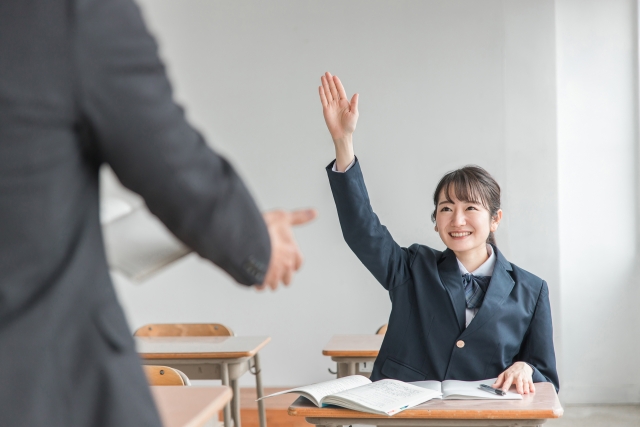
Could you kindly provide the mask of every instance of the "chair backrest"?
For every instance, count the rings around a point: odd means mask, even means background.
[[[150,385],[155,386],[180,386],[191,385],[187,376],[182,372],[176,369],[170,367],[157,365],[143,365],[144,372]]]
[[[159,337],[182,336],[233,336],[235,335],[231,329],[221,324],[213,323],[208,323],[206,324],[148,324],[139,328],[134,332],[134,336],[143,337]]]
[[[383,324],[376,332],[376,334],[381,335],[385,335],[386,333],[388,324]]]

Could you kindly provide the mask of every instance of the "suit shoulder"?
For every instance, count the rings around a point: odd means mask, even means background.
[[[512,275],[515,281],[519,284],[529,289],[533,292],[537,294],[541,292],[542,290],[547,288],[546,282],[541,278],[530,272],[517,266],[511,262],[512,270]]]
[[[430,263],[437,263],[440,258],[442,254],[442,251],[439,251],[425,245],[415,243],[405,249],[412,255],[412,261],[419,258],[425,262]]]

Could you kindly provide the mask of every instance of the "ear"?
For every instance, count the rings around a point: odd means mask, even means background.
[[[434,227],[434,231],[438,232],[438,228],[436,224]]]
[[[495,232],[498,228],[500,222],[502,218],[502,211],[503,210],[499,209],[496,214],[496,215],[492,217],[491,221],[490,230],[491,232]]]

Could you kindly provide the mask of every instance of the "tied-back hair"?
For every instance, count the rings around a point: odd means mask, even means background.
[[[454,194],[457,199],[464,202],[481,204],[489,211],[491,218],[494,218],[500,208],[500,187],[493,177],[482,167],[474,165],[467,165],[462,168],[452,171],[444,175],[436,187],[433,198],[434,202],[434,210],[432,214],[432,221],[435,222],[438,206],[439,196],[442,192],[447,201],[452,203],[451,194]],[[486,242],[496,246],[494,233],[490,232]]]

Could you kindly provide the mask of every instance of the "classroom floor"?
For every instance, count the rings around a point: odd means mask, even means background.
[[[636,427],[640,426],[640,405],[623,405],[573,406],[568,405],[564,407],[565,411],[562,418],[554,420],[550,420],[543,426],[548,427]]]

